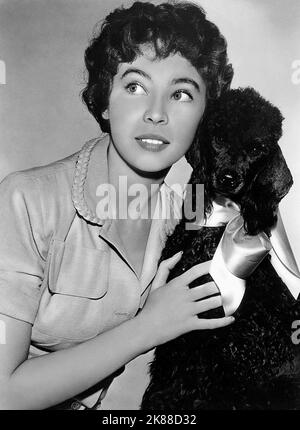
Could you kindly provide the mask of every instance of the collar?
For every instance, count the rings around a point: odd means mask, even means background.
[[[108,183],[108,177],[107,154],[110,138],[108,133],[95,139],[88,141],[79,152],[74,175],[72,189],[72,200],[77,213],[90,224],[101,226],[100,235],[114,246],[135,273],[134,266],[127,255],[119,235],[115,224],[112,219],[98,217],[96,209],[98,204],[96,191],[99,185]],[[177,194],[165,181],[160,187],[153,221],[152,222],[145,254],[142,274],[141,278],[144,289],[148,285],[155,273],[160,255],[168,236],[173,232],[181,217],[182,197]]]
[[[106,219],[102,217],[98,217],[96,209],[98,201],[96,192],[99,185],[108,183],[108,174],[107,155],[110,139],[109,134],[105,134],[97,138],[87,141],[79,152],[74,174],[72,189],[72,200],[75,208],[79,215],[92,224],[96,224],[101,226],[105,223]],[[180,219],[181,213],[182,197],[178,195],[175,190],[164,181],[160,189],[159,201],[161,206],[157,205],[155,213],[160,208],[158,217],[166,221],[165,226],[166,231],[169,235],[174,228],[174,220]]]

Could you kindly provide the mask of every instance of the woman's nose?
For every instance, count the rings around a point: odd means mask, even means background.
[[[155,99],[157,100],[152,100],[151,104],[149,105],[145,111],[144,116],[144,121],[148,123],[163,125],[168,123],[168,117],[165,106],[163,101],[161,100]]]

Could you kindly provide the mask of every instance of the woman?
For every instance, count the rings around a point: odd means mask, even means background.
[[[83,98],[89,109],[99,123],[104,135],[85,144],[80,152],[50,165],[11,174],[1,183],[0,310],[6,341],[0,348],[0,409],[45,409],[59,404],[59,408],[84,408],[80,401],[92,392],[99,390],[98,407],[115,373],[135,357],[160,344],[191,330],[215,328],[229,324],[234,320],[229,317],[213,320],[198,319],[197,313],[222,305],[221,295],[198,301],[219,292],[214,282],[191,290],[186,285],[208,271],[209,265],[198,265],[166,285],[167,274],[180,258],[180,253],[162,263],[152,284],[153,292],[149,292],[164,241],[177,222],[175,215],[170,219],[155,215],[165,207],[175,209],[172,194],[163,180],[169,169],[190,147],[208,101],[230,85],[232,70],[227,61],[225,40],[199,7],[187,3],[155,5],[137,2],[130,9],[117,9],[106,18],[101,31],[86,50],[85,59],[89,75]],[[139,201],[140,215],[136,218],[132,197],[123,186],[126,178],[126,187],[140,187],[147,191]],[[109,190],[109,210],[105,206],[103,187]]]

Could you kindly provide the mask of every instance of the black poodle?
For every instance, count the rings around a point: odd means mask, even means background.
[[[300,409],[299,346],[294,345],[291,339],[293,320],[300,320],[300,306],[276,272],[267,256],[247,279],[247,287],[241,304],[235,313],[235,324],[212,331],[195,331],[181,336],[156,348],[153,362],[150,366],[150,383],[144,395],[141,407],[147,410],[255,409]],[[276,224],[278,203],[289,190],[293,181],[277,142],[281,136],[282,115],[278,109],[265,100],[251,88],[229,90],[208,107],[198,134],[198,138],[187,155],[187,159],[194,169],[190,180],[191,184],[203,183],[205,188],[205,213],[207,218],[211,212],[214,201],[221,201],[225,198],[237,204],[244,219],[244,228],[248,235],[255,235],[264,231],[269,237],[272,227]],[[184,251],[182,258],[170,273],[169,280],[184,272],[194,265],[212,258],[226,226],[211,227],[203,226],[196,230],[185,229],[187,219],[183,218],[167,241],[161,260],[167,259],[180,250]],[[223,307],[201,314],[202,318],[224,316]],[[209,274],[191,283],[190,288],[212,280]]]

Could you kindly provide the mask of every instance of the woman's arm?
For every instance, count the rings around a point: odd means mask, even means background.
[[[143,310],[134,318],[92,339],[75,346],[28,360],[27,358],[31,336],[31,324],[1,314],[2,325],[6,330],[6,343],[0,345],[0,409],[44,409],[59,403],[82,392],[108,376],[140,354],[160,344],[191,330],[200,329],[216,328],[230,324],[234,319],[224,318],[207,320],[198,318],[197,314],[221,305],[220,296],[210,298],[199,301],[205,297],[216,293],[217,289],[213,282],[192,289],[188,289],[188,284],[208,271],[209,265],[205,263],[195,266],[184,274],[163,285],[169,271],[178,261],[181,256],[177,255],[162,263],[154,282],[158,282],[161,286],[151,293]]]
[[[147,346],[147,340],[143,338],[143,327],[137,323],[135,318],[124,323],[119,326],[100,335],[93,339],[67,349],[62,350],[27,360],[27,355],[29,347],[31,334],[31,324],[2,315],[1,320],[6,324],[6,345],[0,345],[0,409],[42,409],[52,406],[78,394],[106,377],[144,351]]]

